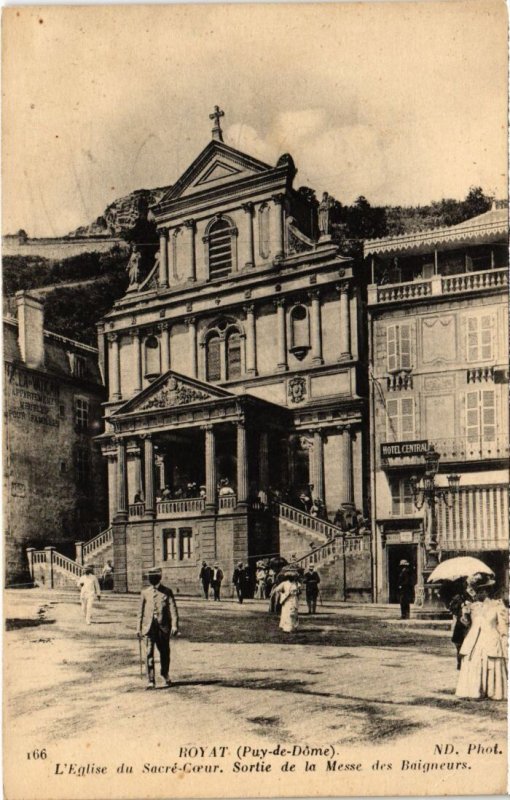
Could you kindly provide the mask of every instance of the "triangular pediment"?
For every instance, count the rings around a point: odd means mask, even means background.
[[[171,370],[159,377],[156,381],[118,408],[112,416],[144,412],[151,412],[202,403],[222,399],[227,399],[234,396],[231,392],[202,381],[180,374]]]
[[[230,165],[220,161],[214,162],[195,183],[195,186],[218,181],[227,178],[231,178],[232,176],[241,174],[241,170],[235,168]]]
[[[164,205],[173,200],[232,182],[273,169],[270,165],[260,161],[217,140],[212,140],[162,198],[159,204]]]

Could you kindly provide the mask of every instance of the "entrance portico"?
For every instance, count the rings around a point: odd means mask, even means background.
[[[263,400],[246,395],[235,395],[220,388],[170,371],[115,411],[110,418],[113,431],[100,437],[103,451],[110,458],[115,470],[115,496],[110,498],[115,550],[115,564],[124,565],[126,576],[124,585],[120,566],[117,585],[129,591],[139,580],[138,572],[147,568],[155,560],[162,561],[164,567],[180,569],[179,582],[185,577],[196,581],[194,574],[197,555],[211,559],[221,556],[224,565],[230,567],[235,558],[247,558],[254,545],[249,543],[250,515],[261,488],[267,491],[271,475],[286,473],[281,464],[281,448],[277,448],[269,469],[269,449],[287,435],[292,418],[288,411]],[[134,549],[137,553],[135,560],[128,555]],[[138,567],[133,566],[137,557],[141,562]],[[184,576],[182,570],[187,568],[190,576]],[[261,547],[265,538],[259,536]]]

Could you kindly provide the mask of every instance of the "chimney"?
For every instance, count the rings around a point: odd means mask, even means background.
[[[17,291],[16,295],[18,326],[18,342],[23,361],[29,368],[38,368],[44,364],[44,340],[43,323],[44,319],[43,304],[36,296],[30,294],[26,291]]]

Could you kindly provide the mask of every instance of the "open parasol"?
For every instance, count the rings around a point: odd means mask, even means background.
[[[478,559],[473,557],[466,556],[452,558],[441,562],[433,571],[429,577],[427,582],[454,581],[465,577],[469,577],[477,573],[492,575],[494,574],[491,568]]]

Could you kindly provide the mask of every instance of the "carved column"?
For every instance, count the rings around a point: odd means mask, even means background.
[[[117,453],[108,453],[107,456],[108,501],[109,521],[111,523],[116,515],[117,509]]]
[[[117,504],[117,517],[127,517],[127,511],[128,513],[126,490],[127,486],[126,463],[126,445],[125,440],[119,438],[116,443],[117,445],[117,490],[116,494]]]
[[[324,467],[324,447],[323,432],[319,429],[315,429],[313,432],[313,450],[314,472],[314,497],[324,502],[325,498]]]
[[[190,344],[190,358],[191,356],[190,371],[191,377],[197,378],[198,372],[198,366],[197,343],[197,338],[196,317],[188,317],[186,320],[186,324],[189,330]]]
[[[255,265],[254,240],[253,213],[254,209],[253,202],[243,203],[242,207],[246,214],[247,230],[247,259],[245,265],[246,268],[253,268]]]
[[[269,482],[269,458],[268,437],[268,433],[265,431],[261,431],[259,439],[259,477],[260,489],[267,490]]]
[[[137,329],[132,329],[131,334],[132,345],[134,352],[134,360],[133,369],[135,384],[134,393],[140,392],[142,388],[142,337],[141,332]]]
[[[351,360],[351,332],[350,319],[349,284],[346,280],[339,285],[340,297],[340,360]]]
[[[321,324],[321,318],[320,295],[318,291],[314,291],[309,294],[311,301],[311,314],[310,318],[311,332],[312,364],[323,364],[322,347]]]
[[[249,375],[257,375],[256,348],[256,334],[255,309],[253,304],[250,304],[244,307],[246,315],[246,373]]]
[[[111,333],[107,335],[110,346],[109,373],[110,391],[110,398],[113,400],[121,399],[121,384],[120,361],[120,335],[115,333]]]
[[[172,278],[172,285],[179,284],[180,278],[178,271],[179,261],[179,255],[178,251],[179,247],[178,243],[179,241],[180,227],[173,229],[169,238],[169,263],[171,264]]]
[[[163,228],[159,230],[160,244],[159,277],[159,287],[168,287],[168,230]]]
[[[277,310],[277,326],[278,348],[278,354],[277,371],[288,371],[287,354],[286,315],[284,298],[281,298],[275,301],[275,306]]]
[[[164,322],[159,325],[159,329],[161,334],[161,370],[162,374],[168,371],[171,367],[170,340],[170,323]]]
[[[205,437],[205,463],[206,485],[206,493],[205,506],[207,511],[214,511],[216,507],[217,479],[216,468],[215,434],[213,425],[204,425]]]
[[[189,257],[190,261],[189,268],[189,281],[194,282],[196,281],[196,260],[195,237],[196,224],[194,219],[189,219],[183,224],[188,228],[189,232],[189,238],[190,246]]]
[[[284,230],[283,223],[283,219],[285,195],[283,194],[277,194],[272,196],[273,204],[275,238],[275,248],[274,259],[282,259],[284,255],[284,245],[283,234]]]
[[[142,477],[141,451],[137,440],[132,440],[127,443],[126,449],[127,465],[127,499],[128,505],[135,502],[135,498],[138,494],[143,500],[144,496],[144,490]]]
[[[341,502],[353,503],[353,475],[352,452],[351,427],[350,424],[339,428],[342,438],[342,466],[341,473],[342,477],[341,490]]]
[[[237,422],[237,504],[243,506],[247,505],[248,493],[248,467],[246,430],[244,420]]]
[[[144,434],[142,438],[144,447],[144,461],[145,483],[145,515],[153,515],[155,510],[155,497],[154,474],[154,447],[152,437]]]

